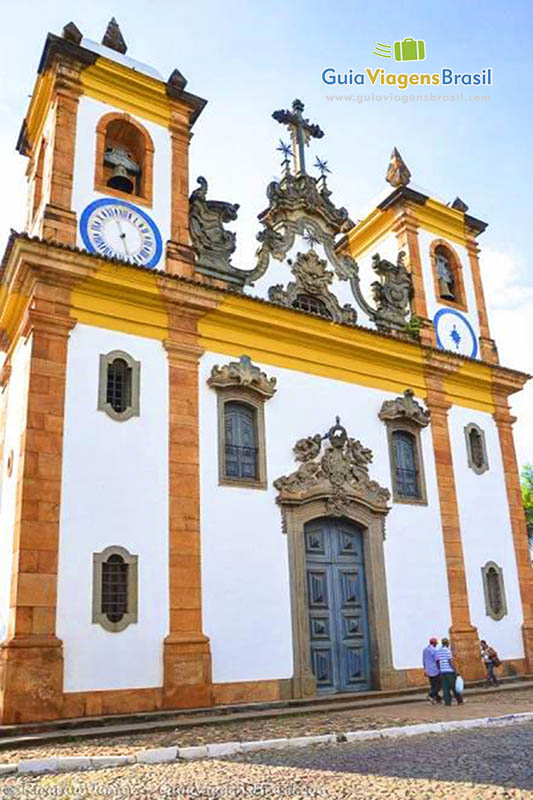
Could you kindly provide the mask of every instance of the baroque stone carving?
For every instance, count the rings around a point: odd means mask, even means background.
[[[224,224],[236,220],[239,205],[221,201],[207,200],[208,183],[202,175],[196,180],[200,187],[193,191],[190,197],[189,216],[190,233],[196,258],[195,268],[197,272],[243,286],[246,273],[233,267],[230,261],[231,256],[236,246],[236,234],[224,229]]]
[[[347,303],[341,308],[338,299],[327,289],[333,280],[333,272],[327,269],[327,261],[319,258],[315,250],[311,250],[307,253],[298,253],[294,264],[289,258],[288,263],[296,280],[289,283],[286,290],[279,284],[269,288],[269,299],[288,307],[298,307],[298,301],[302,296],[315,298],[324,310],[321,316],[326,316],[334,321],[355,324],[357,320],[357,312]]]
[[[410,312],[410,302],[413,292],[412,277],[405,264],[405,254],[402,250],[398,255],[396,264],[381,258],[377,252],[373,257],[371,266],[380,279],[372,283],[371,287],[377,310],[374,317],[378,329],[388,330],[392,329],[405,330],[407,318]]]
[[[265,398],[270,398],[275,394],[277,381],[275,377],[270,378],[256,366],[252,364],[250,357],[246,355],[242,355],[238,361],[230,362],[222,366],[217,365],[212,368],[210,377],[207,382],[211,388],[220,389],[231,387],[236,387],[250,389]]]
[[[373,457],[372,452],[358,441],[348,437],[347,431],[340,423],[340,419],[336,416],[336,422],[324,436],[317,434],[298,440],[293,449],[296,460],[301,462],[299,469],[287,476],[283,476],[274,481],[274,485],[278,492],[277,502],[282,506],[289,506],[318,499],[326,499],[327,511],[333,516],[343,516],[353,502],[362,503],[374,511],[387,514],[390,492],[369,477],[369,466]],[[323,449],[324,439],[330,444]]]
[[[410,182],[411,174],[408,168],[396,147],[392,151],[390,162],[386,174],[386,181],[395,188],[405,186]]]
[[[385,422],[400,420],[407,420],[412,422],[421,427],[425,427],[429,424],[431,415],[429,410],[425,410],[414,398],[414,393],[412,389],[406,389],[403,395],[391,400],[384,401],[378,415],[381,420]]]

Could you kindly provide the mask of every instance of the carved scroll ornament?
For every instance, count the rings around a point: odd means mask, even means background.
[[[249,356],[243,354],[238,361],[230,362],[222,366],[215,365],[212,369],[211,374],[207,382],[211,388],[220,389],[239,387],[249,389],[267,399],[272,397],[276,391],[276,377],[268,378],[266,374],[253,364]]]
[[[274,486],[279,491],[277,502],[281,505],[292,505],[320,498],[327,498],[327,512],[334,516],[343,516],[353,502],[362,503],[374,511],[384,514],[388,512],[389,491],[370,478],[368,469],[373,457],[372,452],[358,441],[348,437],[346,430],[337,416],[336,421],[325,436],[318,434],[297,441],[293,449],[296,460],[302,462],[296,471],[287,476],[283,476],[274,481]],[[329,446],[322,447],[325,440],[329,442]]]

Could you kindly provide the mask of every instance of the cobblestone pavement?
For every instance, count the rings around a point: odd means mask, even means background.
[[[344,798],[352,800],[426,800],[484,800],[488,798],[533,798],[533,761],[531,757],[533,722],[508,727],[460,731],[404,739],[321,746],[289,751],[269,751],[214,760],[126,768],[37,777],[6,778],[0,782],[0,799],[25,800],[32,798],[102,798],[152,800],[167,798],[207,799],[256,798],[302,800],[313,798]]]
[[[272,718],[261,718],[254,720],[202,726],[161,732],[83,739],[72,742],[53,743],[0,751],[0,763],[9,763],[25,758],[41,758],[57,755],[99,755],[132,753],[137,750],[176,745],[183,746],[225,741],[246,741],[372,729],[425,722],[503,715],[533,710],[533,690],[496,690],[482,695],[468,696],[464,705],[451,707],[431,706],[426,700],[415,703],[346,711],[329,711],[306,715]]]

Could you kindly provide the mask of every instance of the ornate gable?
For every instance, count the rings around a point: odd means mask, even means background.
[[[363,504],[373,511],[384,514],[388,513],[389,491],[370,478],[368,469],[373,457],[372,452],[358,441],[348,437],[347,431],[340,423],[340,419],[336,416],[336,422],[324,436],[317,434],[297,441],[293,449],[296,460],[302,462],[297,470],[287,476],[283,476],[274,481],[274,486],[279,491],[277,501],[281,506],[299,504],[318,499],[326,499],[328,513],[335,516],[343,516],[352,503]],[[322,447],[325,440],[329,442],[328,446]]]

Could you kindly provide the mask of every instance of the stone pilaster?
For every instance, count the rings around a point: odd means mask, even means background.
[[[197,342],[197,314],[183,309],[171,312],[170,338],[164,343],[168,353],[169,371],[169,568],[170,620],[169,633],[164,642],[164,665],[163,706],[169,708],[212,705],[211,658],[209,640],[202,632],[199,457],[198,362],[202,351]]]
[[[519,473],[516,455],[512,428],[515,418],[511,416],[506,394],[496,388],[494,392],[495,410],[494,417],[498,430],[513,539],[520,590],[520,594],[523,612],[523,635],[525,655],[528,673],[533,672],[533,569],[531,565],[525,516],[522,502]]]
[[[189,226],[189,185],[188,162],[189,142],[191,138],[189,112],[174,102],[171,105],[171,122],[170,126],[171,148],[171,204],[170,237],[166,247],[166,268],[169,273],[190,277],[194,274],[194,256],[190,241]]]
[[[432,363],[426,364],[427,406],[431,413],[431,426],[438,487],[442,529],[450,603],[451,618],[450,639],[462,674],[469,679],[483,678],[484,671],[479,656],[479,641],[477,629],[471,622],[458,506],[448,421],[448,411],[450,407],[445,395],[442,370],[452,367],[452,371],[456,368],[452,362],[449,366],[435,353],[428,356]]]
[[[407,208],[402,208],[392,229],[397,236],[398,248],[406,253],[408,266],[411,272],[413,284],[413,297],[411,303],[412,312],[419,318],[421,323],[420,334],[421,343],[436,347],[435,333],[432,321],[428,319],[427,305],[418,237],[419,225],[413,213]]]
[[[24,333],[31,348],[28,388],[26,428],[21,437],[13,550],[10,614],[7,638],[0,650],[0,718],[3,724],[52,719],[61,716],[63,697],[63,666],[62,643],[56,636],[56,607],[65,389],[68,337],[75,320],[68,316],[70,289],[66,287],[39,285],[26,318]]]
[[[474,236],[470,234],[467,237],[466,247],[468,255],[473,283],[478,315],[480,335],[480,350],[483,360],[490,363],[499,364],[498,352],[494,341],[490,336],[490,331],[482,281],[479,260],[478,256],[480,251]]]
[[[65,62],[57,66],[55,93],[55,120],[49,167],[50,173],[50,185],[43,216],[42,238],[75,246],[77,237],[77,218],[71,207],[74,169],[78,106],[81,89],[79,81],[79,66]],[[91,152],[87,157],[93,158],[95,153]]]

